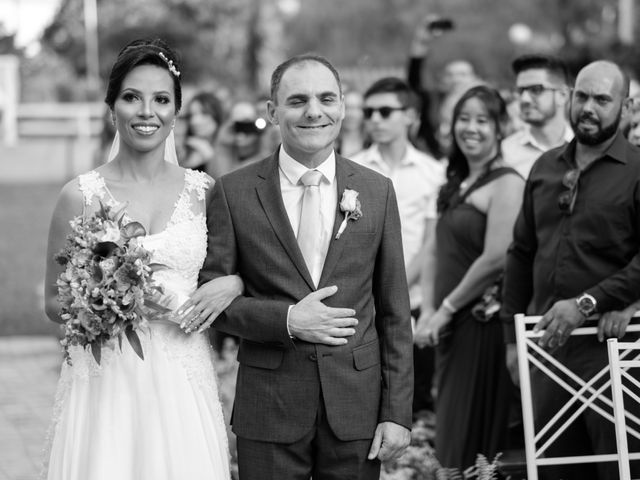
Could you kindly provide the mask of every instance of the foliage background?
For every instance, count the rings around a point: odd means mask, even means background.
[[[502,87],[511,83],[510,60],[525,51],[546,51],[559,54],[568,60],[574,72],[591,59],[605,57],[620,61],[637,77],[640,70],[640,58],[616,40],[617,0],[458,0],[222,0],[97,0],[100,74],[103,83],[119,49],[133,38],[161,35],[181,53],[185,83],[194,87],[205,86],[256,96],[266,92],[270,73],[275,65],[291,54],[314,51],[327,56],[339,69],[369,71],[377,69],[404,69],[411,32],[427,13],[437,13],[454,19],[457,28],[439,39],[430,59],[427,81],[436,81],[431,73],[453,58],[467,58],[475,64],[483,77]],[[23,100],[100,100],[103,84],[87,85],[83,12],[83,0],[62,0],[58,13],[43,35],[43,49],[39,55],[23,62]],[[532,29],[533,37],[523,45],[510,42],[509,29],[514,23],[524,23]]]

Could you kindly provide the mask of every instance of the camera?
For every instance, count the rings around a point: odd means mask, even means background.
[[[235,121],[233,124],[233,129],[235,133],[254,134],[258,134],[262,132],[266,126],[266,122],[263,118],[259,118],[254,121]]]
[[[454,23],[452,19],[441,17],[428,21],[426,27],[429,31],[434,32],[440,32],[449,31],[454,29]]]

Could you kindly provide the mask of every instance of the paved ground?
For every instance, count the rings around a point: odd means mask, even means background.
[[[56,386],[62,359],[61,349],[57,339],[52,336],[0,336],[0,480],[36,480],[41,471],[45,441],[50,423]],[[237,364],[235,360],[236,350],[228,345],[224,351],[224,359],[219,359],[216,365],[220,387],[220,394],[226,418],[229,418],[234,393]],[[232,459],[232,468],[235,474],[235,442],[233,436],[229,430]]]
[[[53,337],[37,336],[10,336],[0,338],[0,480],[35,480],[40,472],[44,442],[49,424],[57,379],[61,362],[61,352],[57,339]]]

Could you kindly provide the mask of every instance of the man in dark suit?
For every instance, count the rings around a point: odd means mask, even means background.
[[[309,54],[288,59],[273,72],[268,109],[270,120],[280,128],[283,144],[273,156],[222,177],[216,184],[208,210],[209,250],[200,280],[237,272],[245,282],[245,290],[215,322],[215,328],[240,337],[238,380],[232,423],[238,438],[239,473],[242,480],[261,479],[378,479],[381,461],[399,455],[409,443],[412,399],[412,334],[398,210],[391,181],[334,153],[333,145],[345,113],[339,74],[325,58]]]

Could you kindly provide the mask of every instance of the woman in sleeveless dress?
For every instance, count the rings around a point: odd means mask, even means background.
[[[497,91],[485,86],[476,86],[467,91],[455,105],[452,129],[453,144],[447,171],[447,182],[441,190],[438,201],[439,216],[435,238],[429,242],[423,278],[424,300],[421,316],[416,327],[415,340],[418,345],[435,345],[437,361],[436,455],[444,467],[462,469],[474,465],[477,454],[483,454],[491,460],[505,445],[511,386],[506,367],[501,325],[495,317],[489,320],[471,312],[487,288],[495,283],[503,267],[506,250],[511,241],[513,225],[520,207],[524,181],[514,170],[505,166],[500,156],[500,142],[507,119],[506,106]]]
[[[70,362],[63,364],[54,407],[54,417],[47,450],[45,477],[52,480],[169,480],[177,479],[228,480],[230,476],[226,431],[218,395],[211,347],[203,331],[242,290],[242,281],[236,276],[222,277],[197,288],[198,274],[207,251],[206,199],[213,182],[206,174],[183,169],[177,165],[172,131],[181,103],[180,70],[175,54],[160,39],[134,41],[121,50],[110,75],[105,101],[111,110],[117,131],[112,161],[71,181],[63,188],[54,212],[49,235],[46,281],[46,313],[52,321],[61,322],[55,282],[62,269],[52,259],[61,250],[70,231],[69,222],[76,215],[90,216],[103,204],[124,209],[126,220],[140,222],[147,232],[140,242],[152,255],[152,261],[166,266],[154,274],[155,281],[163,286],[172,311],[190,298],[199,310],[186,324],[175,311],[149,321],[148,328],[138,331],[144,359],[140,358],[126,340],[119,347],[116,339],[102,346],[100,364],[89,350],[76,345],[70,348]]]

